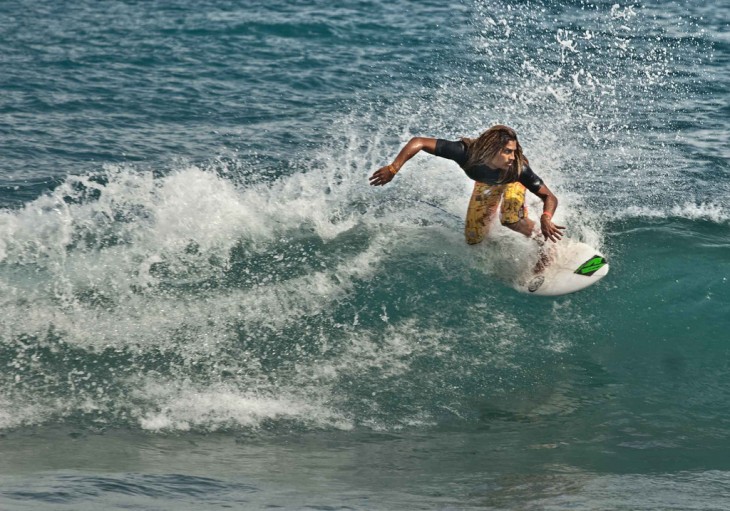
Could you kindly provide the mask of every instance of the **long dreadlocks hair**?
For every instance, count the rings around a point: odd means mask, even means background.
[[[464,166],[466,168],[472,167],[478,165],[488,165],[492,160],[505,146],[509,141],[516,141],[515,161],[508,170],[501,170],[498,182],[499,184],[512,182],[516,181],[521,173],[523,168],[528,162],[523,153],[515,131],[510,127],[503,125],[495,125],[484,132],[476,139],[463,138],[468,154],[468,159]]]

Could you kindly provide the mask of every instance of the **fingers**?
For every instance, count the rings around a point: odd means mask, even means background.
[[[554,242],[560,241],[562,238],[562,233],[558,232],[560,231],[555,231],[551,233],[550,234],[550,240]]]
[[[381,171],[377,171],[369,178],[370,182],[370,185],[375,186],[381,186],[387,183],[388,182],[383,175]]]
[[[369,179],[370,185],[375,186],[381,186],[386,184],[392,180],[393,176],[388,167],[384,167],[373,173],[373,174]]]
[[[543,236],[546,238],[544,239],[556,242],[561,240],[564,233],[561,231],[566,228],[563,226],[559,226],[550,222],[549,224],[543,227]]]

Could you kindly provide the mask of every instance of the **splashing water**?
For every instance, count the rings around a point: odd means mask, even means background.
[[[516,391],[527,401],[531,390],[556,379],[576,340],[600,336],[600,320],[558,304],[526,309],[500,281],[531,262],[524,239],[496,227],[485,246],[467,250],[460,235],[470,182],[448,161],[418,155],[386,189],[368,189],[367,175],[395,155],[399,145],[415,134],[451,138],[475,134],[494,122],[514,125],[534,167],[561,199],[558,219],[570,225],[570,235],[600,247],[606,244],[606,222],[671,216],[728,223],[727,182],[709,190],[686,177],[697,171],[677,130],[687,122],[693,99],[704,93],[695,70],[708,44],[685,32],[698,30],[690,18],[679,35],[658,8],[597,2],[492,2],[474,3],[469,38],[455,44],[456,68],[438,52],[426,66],[436,72],[426,80],[416,68],[413,88],[394,98],[367,90],[330,128],[316,155],[262,176],[255,161],[241,157],[153,172],[131,164],[66,177],[56,188],[15,210],[0,211],[0,361],[11,369],[0,376],[0,429],[64,420],[98,428],[127,425],[152,430],[205,430],[273,427],[394,429],[454,421],[468,422]],[[547,401],[563,411],[574,407],[559,389]]]

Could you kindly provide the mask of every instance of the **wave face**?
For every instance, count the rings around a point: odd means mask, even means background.
[[[538,422],[558,432],[569,418],[574,436],[588,440],[592,431],[626,445],[718,443],[717,421],[729,421],[725,334],[730,316],[730,212],[727,10],[655,1],[641,6],[609,2],[487,1],[445,6],[435,1],[335,7],[319,0],[304,8],[279,0],[264,8],[244,8],[232,2],[120,5],[106,11],[95,2],[81,2],[74,13],[50,3],[3,7],[1,49],[10,71],[0,78],[6,174],[0,182],[0,365],[0,430],[68,423],[85,430],[120,428],[154,431],[468,430],[501,421]],[[369,189],[366,176],[391,159],[410,136],[471,137],[495,122],[515,127],[532,165],[562,200],[556,221],[569,226],[569,235],[602,249],[612,261],[612,273],[598,285],[574,296],[539,301],[516,293],[510,283],[537,258],[529,243],[497,226],[482,247],[466,247],[461,233],[470,183],[451,162],[418,155],[385,189]],[[677,429],[695,432],[679,439]]]

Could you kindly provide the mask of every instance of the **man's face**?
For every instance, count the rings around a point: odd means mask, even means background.
[[[516,141],[513,140],[508,142],[493,159],[490,164],[490,167],[501,170],[508,170],[514,162],[517,145]]]

